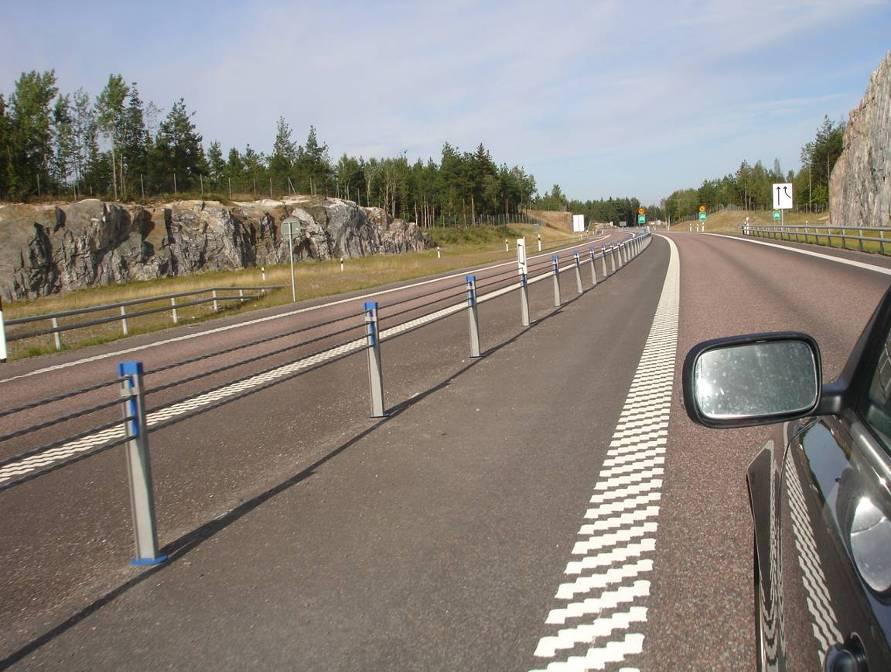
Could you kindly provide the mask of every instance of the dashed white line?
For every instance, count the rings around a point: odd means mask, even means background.
[[[643,651],[644,630],[654,557],[674,375],[677,343],[679,295],[679,259],[676,246],[669,239],[670,261],[656,313],[643,352],[592,495],[584,518],[590,522],[583,523],[563,574],[574,579],[559,586],[554,599],[570,602],[550,611],[544,625],[569,625],[541,638],[533,654],[545,662],[547,672],[576,672],[601,669],[632,660]],[[585,599],[576,602],[577,595],[586,595]]]

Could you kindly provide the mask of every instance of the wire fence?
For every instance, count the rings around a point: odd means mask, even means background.
[[[527,286],[553,276],[555,308],[564,303],[560,293],[560,274],[574,269],[578,295],[598,286],[597,260],[602,261],[601,282],[614,274],[650,245],[650,233],[645,231],[624,242],[573,252],[557,254],[534,265],[535,274],[521,264],[488,275],[487,292],[478,295],[477,276],[468,274],[462,283],[452,282],[440,289],[396,300],[382,307],[375,301],[365,301],[361,311],[348,310],[345,314],[302,325],[269,336],[188,357],[146,372],[140,362],[120,362],[117,377],[0,411],[0,425],[10,425],[21,415],[25,426],[8,427],[0,437],[0,493],[116,446],[126,446],[136,551],[135,565],[152,565],[167,559],[158,548],[148,440],[150,429],[160,428],[262,389],[356,354],[365,353],[368,358],[371,417],[385,417],[380,348],[381,340],[397,338],[457,314],[468,312],[471,357],[481,357],[478,304],[516,290],[520,293],[521,324],[529,326]],[[188,366],[219,358],[219,365],[189,373]],[[582,284],[581,263],[590,264],[591,282],[587,290]],[[247,367],[249,371],[220,380],[218,376]],[[121,404],[122,414],[113,418],[109,412]],[[281,345],[258,352],[254,349],[277,342]],[[151,410],[146,403],[147,397],[159,397]],[[33,445],[19,445],[23,438]],[[60,408],[62,402],[75,408]],[[224,360],[239,352],[244,355]],[[33,421],[35,410],[41,419]]]

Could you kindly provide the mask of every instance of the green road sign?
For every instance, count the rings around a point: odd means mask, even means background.
[[[707,218],[707,214],[704,212],[700,212],[699,215],[699,220],[701,221],[705,221]]]
[[[646,223],[646,216],[644,215],[639,215],[638,218],[638,224],[641,225],[642,225]]]
[[[781,214],[779,210],[774,210],[773,215],[773,220],[780,220],[781,218]]]

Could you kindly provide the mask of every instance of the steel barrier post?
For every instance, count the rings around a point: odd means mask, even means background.
[[[128,335],[128,325],[125,306],[121,305],[120,309],[122,332],[123,335],[126,336]]]
[[[615,250],[614,245],[610,245],[610,259],[611,275],[616,273],[616,269]]]
[[[379,336],[378,303],[374,301],[364,302],[365,321],[366,327],[371,409],[371,417],[385,417],[382,383],[382,373]]]
[[[165,562],[168,556],[159,553],[157,537],[152,479],[145,412],[142,363],[137,361],[126,361],[119,363],[118,370],[120,377],[124,378],[121,384],[121,396],[123,400],[123,415],[128,440],[127,449],[127,460],[129,487],[135,540],[136,556],[130,563],[136,566],[150,566]]]
[[[244,302],[244,291],[243,289],[239,289],[239,297],[241,297],[239,302],[240,304]]]
[[[3,317],[2,298],[0,296],[0,363],[6,363],[8,355],[7,350],[7,346],[5,330],[5,325]]]
[[[608,277],[607,263],[606,256],[606,248],[603,246],[601,246],[602,273],[604,280]]]
[[[213,311],[216,312],[218,311],[217,290],[215,288],[213,291],[212,289],[213,307]]]
[[[559,281],[559,275],[560,271],[559,266],[559,255],[552,255],[553,281],[554,303],[554,307],[560,308],[561,304],[561,299]]]
[[[480,358],[479,316],[478,318],[476,276],[472,275],[467,275],[465,279],[467,283],[467,291],[468,313],[469,325],[471,358]]]
[[[530,326],[530,319],[528,293],[528,283],[527,274],[521,272],[520,275],[521,285],[520,289],[521,307],[521,324],[524,328]]]
[[[51,325],[54,331],[53,332],[54,341],[56,350],[60,351],[62,348],[61,336],[59,331],[55,331],[58,329],[58,321],[56,317],[51,318]]]
[[[591,267],[592,287],[596,287],[597,283],[596,269],[595,260],[595,252],[592,246],[589,251]]]
[[[171,309],[172,320],[174,324],[178,324],[178,316],[176,306],[176,301],[175,297],[171,297],[170,301]]]
[[[584,290],[583,289],[581,273],[580,262],[580,255],[577,251],[574,255],[575,263],[575,269],[577,284],[577,293],[582,294]]]

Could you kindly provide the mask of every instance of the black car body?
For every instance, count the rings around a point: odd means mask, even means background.
[[[891,294],[889,290],[862,334],[840,378],[829,385],[820,385],[820,353],[813,339],[803,334],[760,334],[706,342],[691,349],[684,366],[684,391],[686,410],[693,421],[712,427],[732,427],[784,421],[783,445],[770,441],[759,451],[748,469],[747,478],[754,525],[754,579],[756,635],[759,670],[891,670]],[[812,350],[813,372],[800,362],[789,364],[781,355],[793,345]],[[777,379],[785,397],[802,392],[792,405],[770,397],[777,387]],[[772,346],[777,356],[765,354]]]

